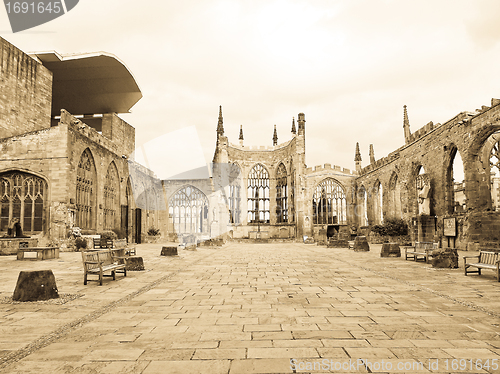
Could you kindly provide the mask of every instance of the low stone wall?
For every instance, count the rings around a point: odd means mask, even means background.
[[[0,255],[10,255],[17,254],[17,250],[19,249],[19,242],[28,243],[27,247],[38,247],[38,238],[0,238]]]
[[[382,236],[374,232],[370,232],[368,236],[367,237],[368,242],[372,244],[394,243],[396,243],[400,245],[411,245],[411,239],[410,235],[398,236]]]

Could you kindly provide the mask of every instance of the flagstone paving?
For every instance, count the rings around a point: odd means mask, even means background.
[[[40,261],[17,261],[14,256],[0,256],[0,363],[0,371],[6,373],[228,373],[355,372],[410,373],[440,372],[500,373],[500,283],[496,282],[494,272],[483,271],[481,276],[464,276],[463,269],[433,269],[430,265],[397,258],[379,258],[380,245],[371,245],[371,252],[355,252],[345,249],[295,243],[252,244],[229,243],[221,247],[201,247],[196,251],[181,250],[178,257],[160,257],[161,245],[147,244],[137,246],[138,255],[143,256],[146,271],[117,275],[117,281],[106,278],[102,287],[95,281],[84,287],[80,253],[62,252],[59,259]],[[53,270],[63,302],[7,303],[5,299],[13,294],[19,270]]]

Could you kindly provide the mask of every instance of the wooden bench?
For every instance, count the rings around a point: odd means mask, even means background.
[[[42,260],[59,258],[59,247],[27,247],[22,248],[20,247],[17,252],[17,260]],[[35,253],[36,257],[26,257],[25,254],[28,253]]]
[[[94,249],[108,249],[113,248],[113,241],[104,239],[94,238],[93,241]]]
[[[116,279],[115,275],[120,269],[126,277],[126,264],[122,263],[118,263],[117,259],[112,254],[111,250],[103,250],[99,251],[82,252],[82,259],[84,270],[84,285],[87,285],[88,275],[98,275],[98,280],[102,286],[104,276],[112,276],[114,281]],[[110,271],[112,275],[106,275],[103,273]]]
[[[405,252],[405,260],[412,259],[417,262],[420,259],[426,262],[428,262],[431,255],[431,251],[439,248],[439,243],[427,242],[415,242],[414,246],[404,246]]]
[[[496,271],[497,282],[498,280],[500,283],[500,273],[499,269],[500,265],[500,253],[496,252],[480,251],[479,255],[475,256],[464,256],[464,267],[465,275],[472,273],[476,273],[481,276],[481,269],[490,269]],[[471,258],[476,258],[478,262],[472,263],[468,263],[467,260]],[[474,267],[478,269],[476,271],[468,270],[470,267]]]

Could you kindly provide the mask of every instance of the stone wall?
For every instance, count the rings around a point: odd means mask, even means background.
[[[435,239],[447,244],[447,239],[443,234],[443,217],[457,217],[458,234],[455,240],[455,246],[462,249],[497,246],[500,241],[497,234],[500,227],[500,213],[491,212],[491,199],[489,186],[489,162],[483,154],[485,143],[491,134],[500,130],[500,101],[493,99],[491,108],[484,106],[473,113],[463,112],[441,125],[429,123],[412,135],[408,143],[389,155],[363,168],[356,182],[358,192],[362,185],[368,192],[368,220],[370,225],[376,223],[376,210],[375,187],[379,181],[383,187],[383,218],[403,218],[410,226],[413,218],[419,215],[415,180],[421,167],[429,175],[431,184],[430,201],[430,215],[436,217]],[[454,212],[450,170],[457,150],[464,162],[465,180],[466,212]],[[395,198],[401,200],[401,212],[394,212],[394,195],[391,191],[391,181],[396,178],[400,188],[400,196]]]
[[[9,137],[43,129],[50,127],[51,102],[52,94],[52,73],[41,64],[0,37],[0,133],[2,138]]]

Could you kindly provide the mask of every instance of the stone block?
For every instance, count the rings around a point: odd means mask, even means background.
[[[173,256],[178,255],[177,247],[175,246],[163,246],[161,252],[161,256]]]
[[[13,301],[35,301],[59,298],[58,290],[53,272],[50,270],[41,270],[37,271],[21,271],[19,275],[13,297]]]
[[[459,256],[456,248],[442,248],[433,250],[431,255],[432,257],[431,263],[433,268],[458,268],[458,260]]]
[[[369,247],[366,236],[357,236],[354,241],[354,245],[353,249],[355,252],[368,251],[370,250]]]
[[[141,257],[131,256],[125,260],[126,262],[126,270],[129,271],[140,271],[145,270],[144,265],[143,258]]]
[[[401,251],[398,243],[383,243],[380,255],[380,257],[401,257]]]
[[[348,248],[348,240],[340,239],[330,239],[327,244],[327,247],[330,248]]]

